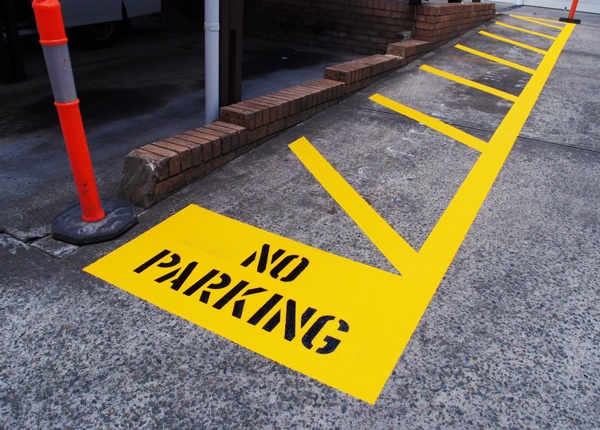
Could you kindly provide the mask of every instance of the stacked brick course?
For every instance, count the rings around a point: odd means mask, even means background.
[[[123,177],[119,197],[146,208],[161,200],[180,188],[222,166],[257,146],[268,138],[311,117],[338,102],[348,95],[371,84],[387,73],[403,66],[436,47],[493,17],[495,13],[494,4],[442,4],[417,6],[416,31],[420,38],[387,44],[387,54],[377,54],[326,68],[324,78],[221,108],[219,120],[202,127],[146,145],[129,153],[125,160]],[[378,7],[387,7],[388,1],[364,0],[333,0],[332,4],[351,3],[355,4],[372,3]]]
[[[320,46],[364,54],[385,53],[388,44],[403,39],[403,33],[412,31],[415,8],[409,5],[407,0],[330,0],[326,1],[308,0],[249,0],[245,6],[245,32],[250,35],[287,41],[302,44]]]
[[[465,33],[469,30],[482,24],[495,16],[495,4],[491,3],[476,3],[456,4],[452,3],[446,4],[441,4],[423,5],[417,6],[417,13],[415,17],[415,28],[413,34],[414,38],[420,40],[438,44],[438,46],[452,39]]]

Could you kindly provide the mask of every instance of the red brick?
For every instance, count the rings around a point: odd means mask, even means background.
[[[238,109],[243,110],[247,112],[251,112],[254,117],[254,128],[258,128],[264,124],[264,108],[257,107],[244,101],[231,106]],[[243,125],[242,123],[238,125]],[[221,108],[224,109],[226,108]]]
[[[302,112],[299,112],[295,114],[288,117],[284,120],[285,122],[285,128],[289,128],[301,122],[302,122]]]
[[[269,135],[277,133],[285,129],[285,119],[281,119],[276,121],[269,124],[268,123],[267,130],[267,134]]]
[[[242,126],[250,130],[255,128],[255,113],[257,112],[239,108],[237,105],[233,105],[220,108],[220,115],[219,119],[224,122],[226,122]]]
[[[235,152],[230,152],[228,153],[212,159],[211,162],[211,170],[215,170],[223,166],[232,161],[236,158]]]
[[[153,145],[168,149],[178,153],[180,158],[181,166],[181,170],[184,170],[192,166],[192,157],[190,148],[186,146],[171,142],[166,139],[165,140],[154,142]]]
[[[185,183],[184,174],[179,174],[169,178],[164,181],[157,183],[154,192],[156,198],[160,199],[165,197],[171,194],[181,188]]]
[[[174,151],[158,146],[151,144],[147,144],[141,148],[167,158],[168,162],[169,170],[169,177],[174,176],[181,171],[181,163],[180,158],[178,153]]]
[[[304,94],[299,93],[293,90],[288,88],[280,91],[272,95],[275,96],[282,97],[288,100],[289,105],[290,109],[289,115],[292,115],[302,110],[302,99],[304,98]]]
[[[138,148],[130,152],[127,157],[138,158],[146,160],[155,167],[157,174],[157,180],[160,181],[164,180],[169,177],[169,158],[146,150],[142,148]]]
[[[240,148],[235,152],[237,158],[244,154],[254,149],[260,145],[260,141],[256,141],[254,142],[250,142],[246,145],[245,146]]]
[[[429,46],[429,42],[424,41],[420,40],[413,39],[405,41],[399,42],[388,45],[388,54],[392,55],[396,55],[400,57],[408,57],[426,52],[430,50]]]
[[[236,149],[240,146],[246,145],[247,141],[247,129],[243,127],[237,125],[224,122],[218,120],[212,123],[212,124],[219,127],[225,131],[228,131],[231,135],[231,143],[232,149]]]
[[[249,143],[254,142],[263,138],[267,136],[267,127],[266,125],[259,128],[252,130],[248,132],[248,141]]]
[[[278,95],[275,93],[271,93],[273,94],[268,94],[262,97],[263,98],[271,101],[274,103],[278,104],[278,111],[281,110],[281,118],[284,118],[290,114],[290,104],[288,99]],[[279,119],[279,113],[278,116]]]
[[[221,131],[212,129],[207,126],[202,127],[194,130],[195,131],[207,135],[212,136],[217,139],[212,141],[212,154],[213,158],[220,155],[225,152],[228,152],[230,145],[230,135]]]
[[[212,123],[205,125],[202,129],[208,134],[213,134],[221,138],[221,151],[224,153],[231,151],[233,146],[238,147],[239,145],[239,134],[217,124]]]
[[[277,106],[275,103],[259,98],[255,98],[245,101],[263,110],[263,124],[267,124],[277,120]]]
[[[284,102],[280,100],[271,97],[267,95],[268,96],[261,96],[254,100],[256,100],[267,105],[271,107],[271,117],[273,121],[275,121],[284,118]]]
[[[185,183],[187,184],[207,175],[211,170],[211,162],[207,163],[203,163],[197,166],[191,168],[183,172],[184,178]]]

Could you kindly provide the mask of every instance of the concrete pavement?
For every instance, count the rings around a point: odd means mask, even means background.
[[[287,146],[304,135],[343,178],[418,252],[480,157],[477,152],[453,138],[370,100],[377,93],[488,142],[511,109],[512,102],[424,71],[422,64],[490,86],[517,97],[530,80],[526,73],[456,49],[452,42],[304,123],[289,130],[141,214],[139,225],[115,242],[69,249],[45,239],[44,249],[61,249],[50,255],[6,233],[2,234],[2,362],[0,366],[0,424],[7,428],[338,428],[342,429],[485,428],[596,428],[600,417],[599,304],[599,164],[598,80],[592,72],[600,66],[600,52],[594,39],[600,25],[599,17],[582,14],[582,24],[573,30],[508,157],[412,337],[373,406],[272,361],[82,272],[83,268],[191,204],[326,251],[392,273],[395,268]],[[455,42],[535,69],[543,55],[492,40],[473,30]],[[492,23],[480,29],[546,50],[554,43]],[[525,7],[510,12],[530,18],[558,19],[562,12]],[[559,31],[502,15],[502,23],[553,34]],[[389,343],[399,342],[391,329]]]
[[[151,17],[134,19],[132,32],[122,36],[110,49],[93,51],[71,46],[71,56],[85,130],[101,196],[108,199],[116,198],[125,155],[134,148],[204,125],[204,71],[203,32],[195,27],[179,26]],[[0,146],[2,153],[0,160],[0,179],[4,185],[0,195],[4,204],[0,211],[0,229],[23,241],[33,242],[48,235],[53,217],[78,202],[59,125],[41,49],[35,35],[24,40],[28,81],[0,87]],[[244,46],[244,74],[243,97],[249,98],[321,77],[324,67],[357,58],[357,54],[248,38]]]

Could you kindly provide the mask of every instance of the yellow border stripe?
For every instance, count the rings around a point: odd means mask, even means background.
[[[555,20],[550,19],[536,18],[528,18],[535,21],[550,22],[555,23],[558,25],[562,24],[562,22]],[[564,29],[565,26],[564,25],[560,28],[563,29]]]
[[[484,150],[488,143],[476,137],[446,123],[395,101],[379,94],[374,94],[369,99],[392,110],[402,115],[406,116],[423,124],[445,135],[450,137],[467,146],[480,152]]]
[[[529,45],[507,38],[491,33],[481,30],[479,34],[501,41],[510,44],[532,51],[540,54],[545,55],[548,51]]]
[[[415,268],[417,273],[409,273],[417,279],[421,276],[432,277],[440,281],[455,255],[502,167],[531,111],[535,104],[575,25],[570,23],[559,35],[540,64],[537,71],[527,84],[518,100],[509,111],[491,139],[488,148],[479,158],[444,213],[419,251],[419,263]],[[434,292],[437,287],[432,283],[419,285],[425,289],[431,288]]]
[[[515,15],[509,15],[510,17],[522,20],[544,26],[561,30],[565,27],[562,26],[550,24],[546,22],[540,22],[538,19],[527,17]]]
[[[496,22],[496,24],[501,26],[507,28],[526,33],[545,38],[552,40],[556,40],[556,37],[526,29],[501,22]]]
[[[527,67],[486,53],[467,47],[463,45],[458,44],[454,46],[456,48],[472,54],[489,60],[498,63],[530,74],[534,74],[535,70]]]
[[[513,102],[517,101],[517,96],[511,94],[486,85],[478,83],[474,81],[466,79],[456,75],[445,72],[427,65],[422,65],[420,68],[425,71],[461,84],[490,94]]]
[[[289,145],[290,148],[315,178],[336,201],[381,252],[401,274],[414,265],[417,255],[416,251],[363,199],[327,161],[306,138],[302,137]]]

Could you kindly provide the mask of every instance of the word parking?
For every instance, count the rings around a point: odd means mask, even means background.
[[[400,355],[403,337],[407,339],[418,319],[409,289],[398,287],[402,277],[312,247],[195,206],[191,205],[86,268],[88,272],[177,316],[181,317],[266,357],[370,403],[375,401]],[[200,332],[189,335],[204,336]]]
[[[306,329],[301,339],[302,345],[309,350],[313,350],[319,354],[329,354],[335,351],[341,341],[327,334],[320,340],[325,345],[314,349],[314,342],[326,326],[337,323],[337,331],[346,333],[350,330],[347,322],[332,315],[320,314],[315,307],[306,307],[301,314],[299,324],[297,322],[298,307],[296,301],[292,299],[285,300],[281,294],[269,292],[266,288],[254,285],[244,279],[232,280],[232,276],[225,272],[214,268],[202,268],[197,261],[191,261],[186,265],[182,264],[180,255],[164,249],[136,268],[135,273],[142,274],[152,267],[161,269],[168,272],[153,280],[158,284],[169,283],[171,289],[191,298],[197,295],[199,303],[212,306],[213,309],[221,310],[231,303],[231,316],[254,326],[261,324],[263,330],[270,333],[284,320],[284,340],[291,341],[295,340],[298,329]],[[282,271],[300,257],[296,255],[285,255],[285,250],[279,249],[270,256],[270,245],[264,244],[261,249],[256,269],[260,274],[265,271],[269,263],[272,267],[268,274],[277,280]],[[291,271],[279,279],[282,282],[291,282],[302,273],[309,263],[308,259],[302,257],[297,265],[293,266]],[[258,252],[254,252],[240,264],[244,267],[249,267],[256,259]],[[247,300],[253,303],[247,305]]]

